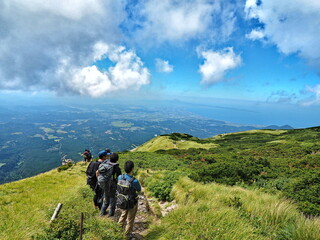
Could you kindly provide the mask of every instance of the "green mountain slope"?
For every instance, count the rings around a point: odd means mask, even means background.
[[[158,136],[145,143],[133,150],[133,151],[140,152],[138,151],[145,152],[152,152],[160,150],[179,149],[201,148],[207,149],[216,147],[217,145],[213,143],[208,143],[205,141],[187,134],[174,133],[174,134]]]
[[[198,139],[186,134],[174,134],[158,137],[141,146],[134,152],[120,153],[120,167],[127,160],[134,160],[138,176],[148,196],[166,201],[175,199],[179,207],[152,225],[144,238],[149,239],[298,239],[320,239],[320,225],[319,218],[314,216],[320,215],[320,157],[320,128],[284,130],[261,130],[219,135],[208,139]],[[79,235],[80,212],[85,213],[84,239],[123,239],[123,234],[117,223],[108,218],[100,218],[92,203],[92,191],[85,184],[85,164],[79,163],[66,170],[60,171],[54,170],[34,177],[11,183],[0,185],[0,239],[54,239],[54,234],[59,231],[65,235],[63,239],[78,239]],[[50,225],[49,220],[58,202],[65,204],[56,222]]]
[[[257,240],[278,239],[298,240],[307,239],[320,239],[320,219],[307,219],[298,212],[294,205],[283,199],[278,195],[270,195],[258,190],[250,190],[239,187],[229,187],[217,184],[209,184],[205,185],[194,182],[186,178],[182,178],[176,184],[173,189],[172,193],[179,205],[178,209],[162,219],[161,224],[153,224],[146,239],[219,239],[228,240],[251,239]]]
[[[62,203],[63,206],[53,232],[63,231],[65,239],[78,239],[79,231],[80,214],[82,211],[85,215],[85,225],[88,229],[85,234],[86,239],[102,239],[103,235],[115,239],[123,239],[121,231],[115,222],[97,218],[98,212],[93,208],[92,197],[92,191],[85,184],[85,173],[86,165],[79,164],[59,173],[57,169],[26,179],[6,184],[0,185],[0,240],[8,240],[31,239],[32,236],[39,236],[35,239],[55,239],[49,237],[53,230],[47,231],[46,238],[41,238],[41,234],[48,228],[50,219],[58,203]]]

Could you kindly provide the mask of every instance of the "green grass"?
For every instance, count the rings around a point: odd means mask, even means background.
[[[182,178],[174,187],[172,193],[179,205],[179,208],[162,219],[161,224],[156,224],[151,227],[146,239],[223,239],[227,240],[254,239],[285,239],[300,240],[304,239],[313,240],[320,239],[320,221],[318,218],[312,219],[307,219],[299,213],[294,205],[276,195],[270,195],[257,190],[249,190],[238,187],[231,187],[215,184],[209,184],[205,185],[194,182],[187,178]]]
[[[121,230],[117,224],[109,220],[97,218],[98,214],[93,207],[92,196],[92,191],[85,184],[85,174],[86,164],[79,164],[59,173],[56,169],[30,178],[19,181],[6,184],[0,185],[0,239],[7,240],[31,239],[32,236],[41,235],[50,226],[49,221],[57,204],[62,202],[63,206],[59,218],[66,219],[74,221],[78,224],[80,220],[80,214],[82,211],[85,215],[85,230],[84,239],[103,239],[103,234],[111,237],[107,239],[123,239]],[[109,228],[108,232],[105,227]]]
[[[134,151],[148,152],[152,152],[160,150],[178,149],[182,149],[199,148],[208,149],[216,147],[217,145],[213,143],[203,143],[191,140],[173,140],[168,136],[157,136],[144,144],[135,149]]]
[[[320,218],[305,218],[302,212],[309,216],[319,215],[320,151],[320,128],[291,130],[267,130],[225,134],[206,139],[199,139],[186,134],[175,133],[165,136],[156,137],[138,148],[136,152],[121,153],[119,162],[122,169],[126,160],[134,161],[136,170],[150,195],[165,200],[173,198],[177,200],[179,207],[161,220],[161,224],[153,223],[145,239],[222,239],[229,240],[248,239],[307,240],[320,239]],[[30,239],[33,235],[40,239],[53,239],[45,237],[55,232],[56,228],[54,224],[50,225],[49,220],[56,206],[60,202],[64,204],[56,224],[69,223],[77,229],[82,211],[85,215],[84,239],[123,239],[122,231],[116,223],[107,219],[96,217],[98,214],[93,207],[92,198],[93,193],[85,184],[85,164],[79,164],[59,173],[56,169],[34,177],[0,186],[0,239]],[[181,175],[191,177],[198,183],[184,177],[175,183]],[[209,182],[213,181],[236,186],[232,187]],[[283,196],[293,199],[296,203],[283,199]],[[73,234],[71,228],[67,232]],[[203,185],[201,181],[208,183]]]

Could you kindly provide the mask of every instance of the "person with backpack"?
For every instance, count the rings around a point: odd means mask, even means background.
[[[102,203],[101,198],[102,200],[102,193],[103,193],[102,189],[98,186],[97,182],[97,178],[96,173],[99,167],[99,165],[107,159],[107,152],[105,151],[100,151],[98,154],[99,158],[98,160],[94,162],[90,162],[90,163],[87,168],[86,172],[87,178],[87,185],[89,185],[91,189],[95,192],[93,200],[94,202],[94,206],[100,209],[101,209]]]
[[[137,192],[141,192],[141,186],[138,180],[133,177],[134,165],[133,161],[127,161],[124,165],[125,174],[118,177],[117,196],[117,205],[122,211],[121,215],[118,222],[125,228],[125,233],[128,238],[132,231],[135,217],[137,212],[138,206],[138,197]]]
[[[103,190],[103,198],[104,196],[103,202],[100,213],[100,217],[106,215],[106,211],[109,205],[110,205],[109,216],[114,216],[116,205],[116,191],[118,175],[119,177],[121,174],[121,170],[118,163],[117,162],[119,158],[118,154],[116,153],[111,153],[109,161],[105,161],[101,164],[100,165],[97,172],[98,180],[98,184]]]
[[[84,158],[84,162],[90,162],[92,158],[92,155],[90,151],[91,150],[85,149],[84,153],[82,154]]]

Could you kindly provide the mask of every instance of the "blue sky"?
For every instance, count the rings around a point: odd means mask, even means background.
[[[263,108],[276,123],[291,122],[293,118],[301,119],[294,126],[304,126],[317,125],[318,109],[320,101],[320,46],[319,42],[320,26],[320,2],[316,0],[258,0],[227,1],[223,0],[141,0],[129,1],[95,0],[90,1],[82,0],[59,1],[55,0],[2,0],[0,5],[0,86],[2,95],[18,94],[36,97],[43,94],[55,95],[61,98],[68,96],[102,99],[109,97],[123,99],[129,98],[156,99],[175,99],[201,101],[206,104],[228,106],[232,103],[242,102],[244,108],[255,109],[258,102],[260,106],[278,106]],[[296,114],[286,113],[290,109],[297,109]],[[281,121],[277,120],[279,113],[283,113]],[[313,119],[303,120],[303,115]],[[278,116],[274,114],[277,107]]]

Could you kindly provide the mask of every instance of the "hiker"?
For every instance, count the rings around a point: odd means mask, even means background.
[[[118,154],[116,153],[111,153],[109,161],[104,161],[99,167],[97,173],[99,186],[103,189],[103,202],[100,213],[100,217],[106,215],[106,211],[109,205],[110,205],[109,216],[114,216],[116,205],[116,191],[118,175],[119,177],[121,174],[121,170],[118,163],[117,162],[119,158]]]
[[[125,228],[125,233],[128,238],[132,231],[135,217],[137,212],[138,206],[138,197],[137,192],[141,192],[141,186],[138,180],[133,177],[134,167],[134,163],[131,161],[127,161],[124,166],[125,174],[118,177],[117,196],[117,206],[122,209],[122,213],[120,217],[118,222]],[[127,219],[127,223],[125,223]]]
[[[84,158],[84,162],[90,162],[92,158],[92,155],[90,151],[91,150],[85,149],[84,153],[82,155]]]
[[[94,202],[94,206],[97,208],[101,209],[103,196],[103,192],[101,188],[98,186],[97,181],[96,171],[98,170],[100,164],[106,160],[107,158],[107,152],[103,151],[100,151],[98,154],[99,158],[98,160],[94,162],[90,162],[90,163],[87,168],[86,172],[87,178],[87,185],[89,185],[91,189],[95,192],[93,200]]]
[[[105,150],[109,156],[110,154],[111,156],[112,152],[109,148],[106,148]]]

